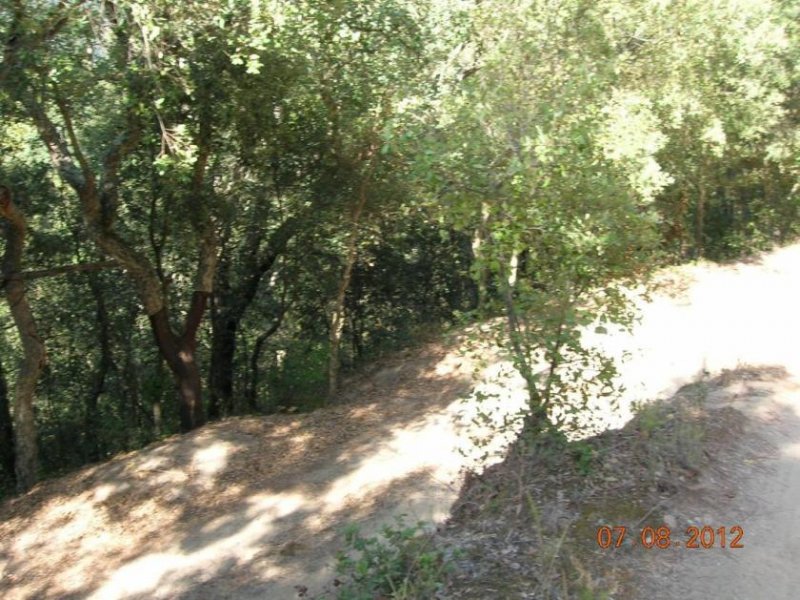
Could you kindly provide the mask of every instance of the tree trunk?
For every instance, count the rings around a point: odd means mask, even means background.
[[[15,473],[17,489],[20,493],[27,491],[36,483],[38,476],[38,444],[34,408],[36,386],[45,362],[45,347],[38,335],[36,323],[26,295],[24,280],[12,277],[5,284],[5,295],[22,344],[23,354],[15,385],[13,422],[15,437]],[[11,276],[21,271],[21,262],[25,243],[26,225],[24,217],[12,201],[11,194],[7,188],[0,188],[0,214],[7,221],[6,234],[6,249],[3,261],[3,272]]]
[[[705,183],[701,180],[699,186],[698,195],[696,204],[695,237],[695,258],[700,260],[704,255],[704,240],[705,218],[706,190]]]
[[[245,394],[245,401],[248,409],[254,412],[258,412],[258,390],[260,375],[259,364],[262,351],[267,338],[263,333],[257,338],[252,352],[250,356],[249,365],[249,378]]]
[[[253,412],[258,412],[259,408],[258,401],[258,390],[260,377],[259,362],[265,343],[271,335],[267,333],[263,333],[257,338],[252,352],[250,357],[249,372],[249,379],[245,394],[245,401],[248,408]]]
[[[259,335],[255,342],[253,351],[250,358],[250,378],[245,395],[245,400],[248,407],[254,412],[258,410],[257,394],[258,390],[259,374],[259,370],[258,365],[263,347],[267,340],[278,331],[285,315],[286,307],[285,297],[282,303],[281,309],[275,320],[268,330]]]
[[[102,289],[97,279],[92,276],[89,281],[90,288],[95,299],[98,330],[97,334],[100,354],[98,365],[93,377],[91,388],[86,398],[85,407],[85,436],[89,461],[99,461],[103,454],[99,437],[100,423],[99,398],[105,390],[106,379],[113,364],[111,345],[111,330],[108,312]]]
[[[7,383],[2,362],[0,362],[0,466],[8,479],[13,483],[15,482],[15,459],[13,439],[13,424],[9,400]]]
[[[487,266],[487,262],[484,257],[486,250],[483,246],[487,243],[488,231],[488,224],[490,212],[488,203],[484,202],[481,208],[481,221],[478,227],[474,231],[471,244],[473,259],[473,265],[476,270],[475,277],[477,288],[476,308],[480,311],[485,308],[488,296],[489,270]]]
[[[226,415],[232,414],[234,408],[233,404],[234,380],[234,364],[237,346],[237,336],[239,324],[244,314],[235,314],[225,311],[212,315],[211,359],[209,370],[209,389],[210,393],[209,416],[213,419]]]
[[[360,187],[359,198],[352,216],[351,229],[348,240],[345,265],[340,281],[331,315],[329,339],[328,386],[328,399],[332,399],[338,389],[338,381],[340,365],[339,353],[344,325],[346,294],[351,280],[353,268],[357,259],[357,255],[360,219],[367,201],[367,191],[368,179],[366,175]]]
[[[121,263],[129,267],[129,273],[137,285],[160,352],[176,380],[178,392],[178,404],[181,428],[185,432],[205,424],[205,418],[201,395],[202,383],[195,357],[197,331],[202,321],[207,301],[213,287],[213,276],[216,264],[214,234],[210,232],[201,244],[198,280],[182,332],[177,335],[172,329],[169,320],[166,296],[162,295],[158,281],[146,259],[136,260],[111,232],[105,232],[97,237],[98,245],[113,256],[118,256]],[[138,273],[131,273],[129,265],[134,265]],[[110,237],[114,241],[109,245],[104,244]]]
[[[162,407],[160,399],[154,402],[152,406],[152,412],[153,432],[155,437],[158,438],[162,435],[163,427]]]
[[[140,385],[140,365],[136,358],[134,347],[136,343],[135,331],[136,325],[136,318],[139,311],[137,307],[127,312],[122,330],[128,333],[119,337],[123,353],[121,369],[121,379],[125,401],[124,407],[127,412],[126,418],[142,427],[142,416],[152,424],[153,418],[148,407],[143,406]],[[132,427],[125,432],[125,448],[135,448],[139,442],[137,432]],[[161,358],[157,359],[161,365]]]
[[[236,261],[243,273],[235,280],[226,258],[222,259],[217,278],[214,308],[211,317],[212,326],[211,355],[209,370],[209,384],[210,392],[209,415],[213,419],[233,412],[234,375],[237,346],[237,337],[240,325],[257,294],[261,282],[273,269],[277,260],[285,251],[289,242],[299,229],[306,215],[301,214],[287,219],[273,232],[266,243],[262,244],[260,233],[246,239],[237,253]],[[282,313],[277,316],[276,324],[281,324]],[[276,332],[271,327],[266,337]]]
[[[520,314],[514,292],[517,277],[518,255],[512,252],[507,262],[503,263],[498,273],[501,287],[500,291],[504,302],[513,364],[525,381],[528,395],[528,413],[525,418],[525,430],[531,434],[537,434],[549,428],[550,424],[548,417],[548,399],[540,387],[540,382],[534,371],[534,366],[531,361],[529,333],[524,316]]]
[[[236,305],[243,300],[236,290],[232,289],[232,277],[230,247],[223,243],[210,315],[211,323],[211,352],[208,377],[209,387],[209,418],[216,420],[231,412],[233,403],[233,374],[239,318],[234,314]],[[260,238],[256,235],[248,234],[245,238],[238,258],[243,260],[242,268],[247,268],[257,250]]]
[[[208,294],[197,290],[193,295],[191,308],[187,317],[183,335],[177,337],[170,326],[166,307],[149,317],[159,349],[175,379],[178,391],[179,414],[181,430],[186,432],[201,426],[206,422],[202,401],[200,372],[195,359],[196,335],[206,305]]]
[[[332,398],[338,390],[338,380],[340,365],[340,348],[345,316],[345,300],[346,294],[352,274],[352,270],[357,258],[357,241],[355,236],[351,235],[345,266],[340,282],[331,317],[329,340],[328,387],[328,397]]]
[[[682,261],[687,257],[687,244],[684,223],[685,225],[685,216],[689,206],[689,195],[685,190],[680,193],[674,218],[673,227],[673,239],[677,240],[678,255]]]
[[[175,371],[180,397],[179,412],[182,430],[189,431],[205,424],[205,418],[202,400],[202,382],[199,369],[195,360],[194,351],[189,351],[185,349],[179,352],[180,365]]]

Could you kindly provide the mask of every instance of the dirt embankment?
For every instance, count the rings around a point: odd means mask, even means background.
[[[0,505],[0,596],[7,599],[122,598],[296,598],[298,585],[315,594],[332,580],[335,552],[342,544],[341,530],[347,523],[358,522],[366,532],[402,513],[415,520],[443,521],[459,489],[461,468],[475,462],[463,451],[471,425],[469,408],[459,401],[470,393],[475,365],[452,344],[448,349],[437,343],[381,361],[368,373],[345,382],[349,391],[339,404],[310,414],[231,419],[37,486],[30,494]]]

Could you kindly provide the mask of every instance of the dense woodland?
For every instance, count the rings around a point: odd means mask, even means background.
[[[529,385],[529,422],[538,429],[551,422],[560,396],[576,389],[588,398],[610,381],[614,367],[583,347],[579,329],[591,323],[629,323],[632,316],[619,286],[641,280],[658,265],[696,258],[727,259],[791,239],[800,227],[800,39],[800,1],[786,0],[1,0],[0,133],[0,199],[3,303],[0,312],[0,479],[5,492],[26,490],[40,479],[230,415],[312,410],[335,398],[344,372],[435,331],[492,314],[500,318],[514,364]],[[567,376],[563,364],[577,365],[591,377]]]

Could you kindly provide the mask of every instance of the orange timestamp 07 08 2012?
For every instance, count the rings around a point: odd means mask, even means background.
[[[638,531],[638,536],[634,535],[629,540],[628,544],[639,545],[646,549],[660,549],[675,548],[702,549],[721,548],[740,549],[744,547],[743,543],[744,531],[742,527],[737,525],[729,527],[693,526],[687,527],[685,531],[685,539],[677,539],[671,528],[666,525],[658,527],[647,526]],[[629,534],[629,528],[625,526],[602,526],[597,529],[596,542],[601,549],[621,548]]]

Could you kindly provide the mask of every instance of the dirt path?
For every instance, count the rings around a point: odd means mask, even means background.
[[[763,374],[718,390],[708,398],[709,407],[731,406],[746,414],[748,425],[727,463],[714,477],[706,478],[694,493],[678,500],[677,514],[688,516],[673,523],[679,539],[685,541],[686,526],[742,526],[744,549],[679,549],[649,553],[647,567],[641,569],[641,598],[706,600],[710,598],[790,600],[798,598],[800,545],[800,348],[800,311],[796,310],[800,296],[800,247],[792,245],[751,264],[717,267],[706,266],[681,269],[691,277],[691,285],[671,301],[661,297],[646,310],[646,318],[635,337],[642,353],[626,368],[626,376],[653,395],[667,395],[678,385],[696,377],[702,368],[707,376],[746,365],[760,366]]]
[[[704,496],[693,502],[684,499],[678,511],[693,515],[691,523],[699,527],[709,525],[714,528],[740,526],[744,532],[742,549],[679,549],[670,556],[652,556],[651,565],[642,587],[646,597],[658,599],[684,598],[701,600],[709,598],[791,600],[797,599],[800,579],[797,563],[800,552],[800,503],[800,380],[787,372],[778,377],[763,377],[722,390],[717,398],[710,398],[710,406],[734,406],[748,417],[749,424],[736,455],[753,457],[726,466],[725,477],[706,483]],[[682,539],[688,522],[676,523],[675,530]]]
[[[459,469],[476,461],[460,452],[470,431],[469,418],[477,406],[459,401],[469,394],[476,365],[454,349],[432,344],[419,353],[402,355],[377,366],[372,374],[350,382],[351,402],[308,414],[230,420],[40,485],[25,497],[0,506],[0,597],[12,599],[253,598],[288,599],[297,597],[297,585],[316,593],[332,577],[333,551],[341,543],[340,528],[348,522],[361,521],[368,530],[402,512],[421,520],[442,520],[459,491]],[[800,376],[800,310],[800,246],[792,246],[752,264],[724,267],[699,266],[680,269],[676,280],[687,284],[680,294],[658,297],[644,309],[644,320],[633,336],[609,336],[597,340],[611,351],[635,353],[621,374],[629,390],[620,410],[605,414],[608,425],[625,422],[632,401],[667,396],[705,371],[711,373],[742,364],[781,366],[788,376],[752,402],[752,392],[739,394],[754,423],[754,436],[775,448],[757,465],[742,465],[740,494],[717,515],[697,515],[723,525],[741,524],[746,531],[747,548],[739,553],[705,551],[702,556],[678,553],[654,559],[653,572],[671,573],[642,583],[653,598],[795,598],[789,591],[800,582],[800,570],[790,568],[800,549],[793,527],[800,523],[796,499],[800,496],[800,401],[794,385]],[[499,393],[506,411],[513,411],[524,396],[517,379],[502,379],[504,364],[492,358],[482,372],[486,391]]]

